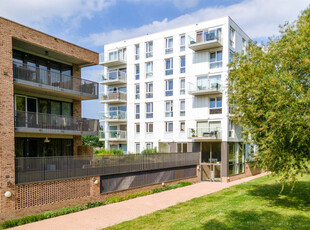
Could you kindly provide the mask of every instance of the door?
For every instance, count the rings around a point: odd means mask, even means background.
[[[37,98],[33,98],[27,97],[27,123],[29,128],[37,128],[38,124],[38,120],[37,105]]]
[[[221,181],[221,142],[216,142],[212,143],[206,142],[202,142],[201,145],[201,180],[214,181]]]

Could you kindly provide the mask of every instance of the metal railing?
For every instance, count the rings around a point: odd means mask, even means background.
[[[122,71],[110,71],[105,75],[100,76],[99,82],[103,83],[107,81],[121,81],[126,82],[127,75],[126,72]]]
[[[120,100],[127,101],[127,93],[121,92],[110,92],[107,94],[101,94],[100,97],[100,101],[113,100]]]
[[[116,110],[117,111],[101,112],[99,114],[99,120],[122,120],[127,118],[127,113],[126,111],[122,111]]]
[[[32,112],[19,111],[15,111],[15,128],[41,129],[65,130],[69,131],[92,132],[98,132],[99,125],[99,121],[95,119],[90,119],[75,117],[58,115]]]
[[[115,51],[111,52],[107,53],[109,54],[103,53],[99,54],[99,63],[110,62],[117,61],[126,62],[127,57],[125,53],[121,52],[119,53],[118,51]]]
[[[75,91],[79,93],[84,93],[89,95],[94,98],[98,98],[98,83],[88,80],[71,76],[54,71],[36,67],[31,66],[24,64],[13,62],[13,73],[14,79],[21,80],[29,82],[48,86],[52,86],[54,88],[58,88]]]
[[[200,83],[195,84],[188,82],[188,92],[203,91],[208,91],[206,90],[214,91],[212,90],[222,91],[222,88],[221,81],[208,81],[204,84]]]
[[[46,181],[59,180],[63,179],[85,177],[109,175],[161,169],[195,165],[199,164],[200,152],[193,152],[191,153],[169,153],[147,154],[112,155],[94,156],[68,156],[46,157],[31,157],[15,158],[15,166],[16,184],[23,184]]]
[[[127,131],[119,130],[110,130],[108,131],[103,131],[99,132],[99,137],[100,139],[115,140],[127,140]]]
[[[207,127],[205,128],[189,128],[188,131],[188,138],[195,138],[212,139],[221,139],[221,127],[207,128]]]

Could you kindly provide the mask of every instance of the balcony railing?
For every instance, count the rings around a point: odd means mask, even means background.
[[[119,130],[111,130],[107,131],[103,131],[99,133],[99,139],[102,139],[111,141],[115,140],[115,141],[119,140],[117,141],[126,141],[127,139],[127,131]]]
[[[218,93],[222,92],[222,88],[221,81],[216,81],[210,82],[212,81],[208,81],[204,84],[194,84],[189,82],[188,85],[188,93],[194,95],[206,95],[211,94]]]
[[[99,82],[102,84],[110,85],[117,84],[125,84],[127,79],[127,75],[126,72],[120,71],[108,71],[106,75],[100,76]]]
[[[126,65],[127,59],[126,53],[122,52],[114,51],[115,52],[103,53],[99,54],[99,64],[103,65],[107,67],[111,67],[115,66]]]
[[[195,35],[195,38],[188,36],[189,44],[189,48],[194,49],[192,50],[197,51],[207,49],[216,48],[222,46],[222,33],[220,32],[209,33],[207,32],[202,32]]]
[[[116,110],[118,111],[101,112],[99,115],[99,120],[108,121],[113,121],[126,120],[127,118],[127,113],[126,111],[122,111]]]
[[[15,111],[15,130],[21,132],[49,133],[73,134],[88,135],[98,135],[99,121],[94,119],[90,119],[75,117],[58,115],[32,112],[19,111]]]
[[[189,128],[188,131],[188,138],[195,139],[221,139],[221,127],[217,127],[209,128],[211,127],[208,127],[204,128]]]
[[[195,152],[191,153],[177,153],[139,154],[117,155],[91,156],[68,156],[46,157],[31,157],[15,158],[15,168],[16,184],[24,184],[38,182],[67,179],[71,178],[88,177],[109,175],[125,173],[137,172],[153,170],[179,167],[195,165],[199,164],[200,152]]]
[[[121,92],[110,92],[107,94],[101,94],[100,97],[100,101],[103,103],[126,103],[127,99],[127,93]]]
[[[21,65],[20,63],[13,62],[13,74],[15,82],[32,86],[35,86],[49,90],[55,90],[64,92],[70,94],[75,94],[87,97],[94,99],[98,98],[98,83],[91,81],[71,76],[54,71],[36,67],[33,67],[25,64]]]

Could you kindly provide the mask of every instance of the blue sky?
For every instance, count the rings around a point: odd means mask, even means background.
[[[104,44],[169,29],[191,24],[210,19],[229,15],[253,40],[266,41],[268,37],[279,34],[278,25],[288,21],[296,20],[298,14],[309,5],[309,0],[26,0],[0,0],[0,16],[4,17],[52,35],[95,51],[100,53],[104,51]],[[96,100],[82,102],[82,116],[90,118],[98,118],[98,112],[104,108]],[[103,66],[95,66],[82,69],[82,78],[98,81],[99,74],[103,72]]]

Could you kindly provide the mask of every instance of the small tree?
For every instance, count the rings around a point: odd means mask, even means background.
[[[310,8],[303,11],[297,22],[290,24],[287,23],[281,27],[281,36],[270,40],[266,45],[261,47],[253,43],[249,44],[246,55],[236,55],[233,61],[230,65],[231,68],[229,78],[229,101],[232,106],[232,113],[235,114],[234,119],[244,127],[244,137],[251,137],[249,141],[255,142],[259,148],[259,152],[257,158],[260,164],[264,169],[281,175],[281,181],[295,182],[296,175],[305,171],[310,160]]]
[[[104,147],[104,143],[103,141],[99,141],[99,137],[98,136],[94,136],[91,135],[87,136],[82,136],[82,145],[90,146],[95,147]]]

